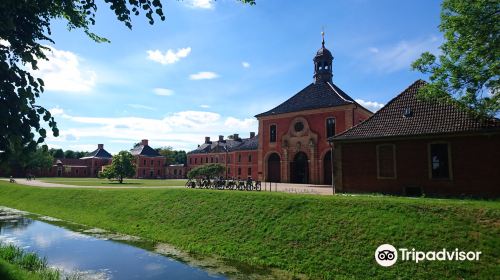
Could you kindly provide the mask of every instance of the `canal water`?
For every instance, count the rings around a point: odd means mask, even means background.
[[[192,266],[172,258],[125,243],[140,243],[132,237],[114,235],[114,239],[122,239],[121,243],[112,239],[101,230],[95,229],[83,229],[79,231],[71,230],[58,224],[63,222],[53,218],[35,216],[8,208],[0,207],[0,242],[7,244],[13,244],[28,251],[34,252],[47,259],[49,266],[62,270],[63,274],[75,276],[79,279],[226,279],[224,275],[209,272],[201,268]]]

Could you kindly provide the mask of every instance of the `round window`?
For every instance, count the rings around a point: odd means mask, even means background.
[[[296,122],[294,126],[295,131],[298,132],[302,131],[304,129],[304,125],[303,123],[299,121],[300,122]]]

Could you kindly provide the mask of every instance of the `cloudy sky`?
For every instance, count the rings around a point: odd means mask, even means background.
[[[49,147],[78,150],[92,150],[101,142],[112,153],[127,149],[142,139],[149,139],[152,147],[171,146],[176,149],[192,150],[207,136],[228,135],[235,133],[246,136],[252,131],[257,131],[257,123],[254,115],[273,108],[312,82],[314,54],[321,45],[321,29],[325,30],[327,47],[334,53],[333,82],[359,102],[375,111],[418,78],[426,78],[410,69],[410,65],[424,50],[436,53],[443,36],[438,30],[440,2],[432,0],[413,1],[385,0],[306,1],[258,0],[255,6],[244,5],[234,0],[185,0],[181,1],[162,1],[167,19],[150,26],[144,16],[133,18],[133,29],[129,30],[119,22],[104,4],[100,3],[94,32],[111,40],[110,44],[93,42],[80,31],[68,31],[63,22],[54,22],[53,35],[56,44],[51,46],[50,61],[43,61],[37,74],[45,80],[47,90],[38,101],[56,116],[62,136],[47,138]]]

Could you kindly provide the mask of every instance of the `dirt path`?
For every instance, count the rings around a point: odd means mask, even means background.
[[[332,189],[330,186],[322,185],[297,184],[283,183],[274,183],[262,182],[262,191],[283,192],[295,194],[302,194],[325,195],[332,195]],[[66,184],[52,183],[45,182],[38,180],[28,180],[21,178],[16,178],[16,183],[22,185],[49,188],[74,188],[107,189],[155,189],[178,188],[182,188],[185,186],[79,186]],[[10,179],[0,179],[1,180],[7,181]]]

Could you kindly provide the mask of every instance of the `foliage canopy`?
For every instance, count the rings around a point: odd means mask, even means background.
[[[493,116],[499,113],[500,107],[500,0],[445,0],[442,5],[440,30],[444,33],[445,42],[440,47],[442,53],[437,57],[429,52],[425,52],[411,65],[415,69],[426,74],[430,74],[430,83],[422,89],[421,96],[425,99],[453,102],[482,117]]]

